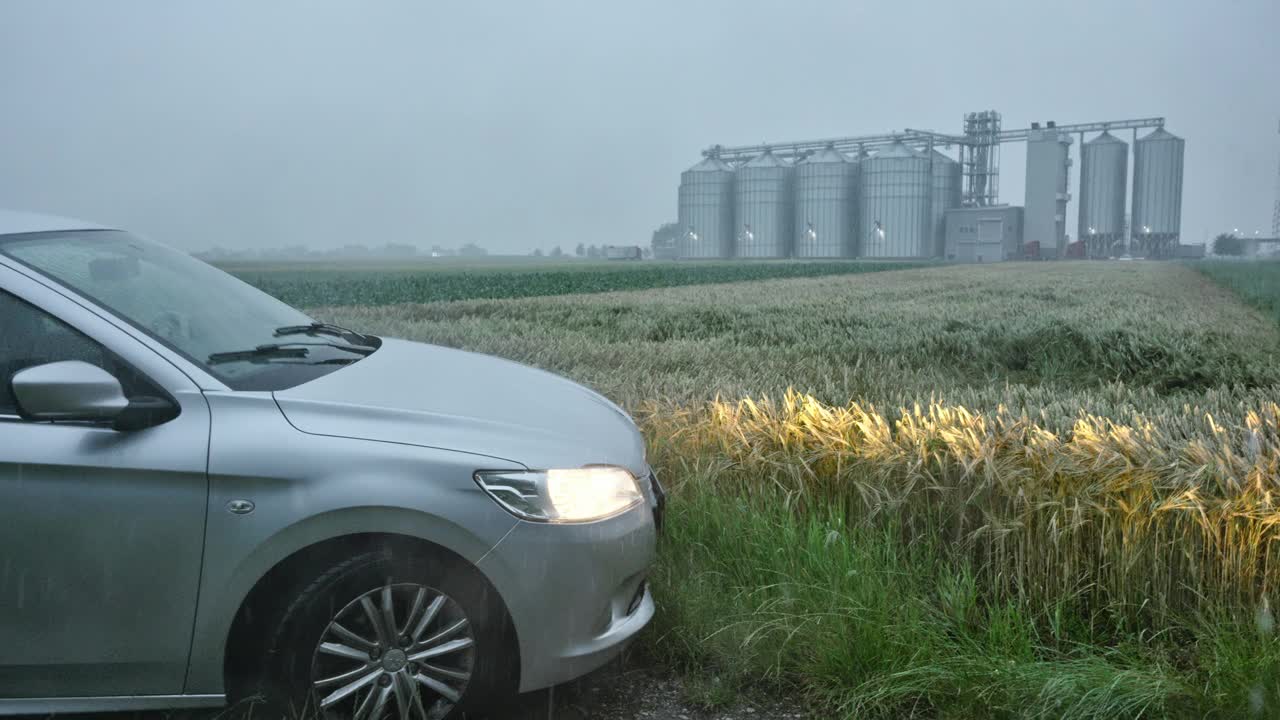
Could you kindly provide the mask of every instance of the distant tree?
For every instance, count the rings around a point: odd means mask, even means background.
[[[682,234],[676,222],[669,222],[663,224],[653,232],[650,247],[653,257],[666,258],[675,258],[678,254],[678,244]]]
[[[1224,233],[1218,235],[1213,242],[1213,254],[1223,256],[1242,256],[1245,252],[1245,242],[1242,238],[1230,233]]]
[[[563,256],[563,252],[558,244],[550,251],[549,256],[555,258],[559,258]]]
[[[349,244],[333,250],[328,253],[330,256],[347,258],[358,257],[367,257],[371,254],[368,247],[362,244]]]
[[[593,244],[588,247],[587,252],[587,258],[600,258],[602,253],[600,248]]]
[[[681,234],[677,223],[673,222],[668,222],[663,224],[653,232],[651,242],[651,247],[656,248],[674,245],[678,240]]]
[[[412,245],[397,243],[387,243],[379,250],[380,254],[390,257],[402,257],[413,256],[417,254],[417,247]],[[303,249],[304,254],[306,249]]]
[[[472,257],[487,256],[487,250],[472,243],[467,243],[458,250],[457,254],[461,256]]]
[[[575,249],[575,255],[578,257],[584,257],[586,253],[586,249],[584,243],[578,243]]]
[[[543,257],[543,251],[539,248],[535,248],[531,254],[535,257]]]

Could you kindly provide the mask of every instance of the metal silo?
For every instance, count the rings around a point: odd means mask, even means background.
[[[711,156],[682,173],[678,196],[678,223],[681,235],[678,245],[678,256],[686,258],[726,258],[731,255],[733,246],[734,170],[716,156]]]
[[[766,149],[764,153],[748,161],[737,170],[735,197],[735,220],[734,255],[743,258],[783,258],[788,256],[790,248],[792,204],[791,194],[793,166]]]
[[[1149,257],[1170,257],[1180,241],[1181,206],[1185,141],[1160,128],[1148,135],[1137,140],[1134,147],[1134,167],[1131,233],[1133,238],[1133,253]]]
[[[848,257],[852,255],[852,210],[855,166],[841,153],[829,145],[822,150],[798,162],[794,171],[794,253],[796,257],[819,258]]]
[[[961,206],[962,184],[962,170],[959,163],[937,150],[933,150],[930,156],[932,160],[931,216],[931,226],[934,232],[931,256],[941,257],[945,253],[946,233],[946,211]]]
[[[1108,257],[1122,253],[1124,240],[1127,171],[1128,167],[1128,144],[1106,132],[1083,144],[1081,150],[1080,191],[1077,237],[1084,241],[1089,257]]]
[[[860,197],[858,219],[860,245],[858,254],[862,257],[903,258],[931,257],[934,252],[934,231],[931,222],[930,193],[931,178],[929,157],[896,141],[860,163]]]

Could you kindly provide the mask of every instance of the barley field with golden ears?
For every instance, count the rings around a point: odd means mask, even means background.
[[[1045,429],[1031,415],[1000,406],[984,413],[938,402],[884,410],[856,402],[837,407],[789,390],[779,397],[711,402],[693,409],[650,405],[639,413],[655,444],[660,465],[679,466],[684,458],[718,458],[724,469],[705,478],[709,490],[728,495],[781,494],[792,507],[838,504],[853,523],[897,529],[905,543],[927,533],[975,572],[989,599],[1018,599],[1041,605],[1070,597],[1095,607],[1130,608],[1135,619],[1258,602],[1280,584],[1280,407],[1267,401],[1237,417],[1221,419],[1189,409],[1177,424],[1181,432],[1166,431],[1160,414],[1120,420],[1079,413],[1062,432]]]
[[[1275,314],[1280,278],[1274,268],[1214,266],[1210,276],[1181,264],[1066,262],[925,268],[851,276],[777,280],[586,295],[315,308],[315,316],[367,331],[495,354],[558,372],[598,389],[633,411],[673,500],[653,582],[660,610],[643,644],[645,655],[685,677],[698,699],[713,707],[749,689],[799,693],[817,717],[953,718],[1280,717],[1280,645],[1272,612],[1280,585],[1280,330]]]

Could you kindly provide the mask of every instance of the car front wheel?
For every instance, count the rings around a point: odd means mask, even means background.
[[[502,622],[476,575],[425,559],[401,560],[386,552],[374,552],[343,561],[315,580],[287,610],[272,645],[271,656],[279,674],[286,701],[302,714],[357,720],[379,720],[386,717],[419,720],[452,720],[477,707],[477,699],[493,700],[514,687],[508,646],[503,641]]]

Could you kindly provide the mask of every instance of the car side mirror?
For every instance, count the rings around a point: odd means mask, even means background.
[[[10,382],[19,413],[24,419],[48,421],[111,421],[119,415],[130,405],[118,380],[102,368],[80,361],[62,361],[27,368],[15,374]]]

